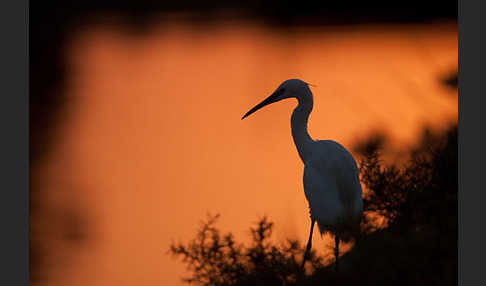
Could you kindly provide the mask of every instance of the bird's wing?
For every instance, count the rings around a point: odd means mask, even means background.
[[[303,179],[305,195],[310,207],[311,217],[319,222],[319,225],[333,225],[338,217],[342,216],[343,212],[343,206],[339,197],[336,184],[332,177],[326,172],[312,164],[306,164],[304,170],[304,177]]]
[[[322,153],[307,162],[304,173],[304,177],[306,177],[305,171],[307,170],[307,178],[304,178],[304,189],[308,184],[309,191],[313,197],[319,196],[314,200],[329,200],[329,203],[320,202],[321,205],[333,208],[329,205],[338,205],[339,207],[333,209],[336,211],[340,211],[342,215],[348,216],[351,215],[360,215],[362,208],[362,194],[361,185],[359,179],[359,171],[355,161],[351,154],[343,147],[339,144],[333,141],[320,141]]]
[[[347,156],[344,156],[340,163],[335,165],[336,171],[336,183],[338,187],[339,191],[339,196],[344,206],[347,210],[352,211],[356,210],[360,206],[356,205],[361,200],[362,192],[361,185],[359,179],[359,171],[354,160],[351,155]]]

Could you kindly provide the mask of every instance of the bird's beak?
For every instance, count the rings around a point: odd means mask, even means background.
[[[278,101],[278,95],[274,93],[260,103],[258,104],[250,110],[241,118],[242,120],[258,110],[264,107],[265,106]]]

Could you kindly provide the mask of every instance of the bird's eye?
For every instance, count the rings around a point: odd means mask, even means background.
[[[281,88],[278,93],[281,94],[283,94],[285,90],[285,88]]]

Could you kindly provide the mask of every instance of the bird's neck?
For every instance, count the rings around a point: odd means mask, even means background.
[[[308,133],[308,119],[313,107],[313,99],[312,94],[309,89],[306,95],[299,98],[298,99],[299,104],[294,110],[292,114],[291,121],[291,127],[293,139],[300,157],[304,164],[310,156],[311,145],[315,142]]]

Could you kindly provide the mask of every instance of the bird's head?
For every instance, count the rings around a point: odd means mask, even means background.
[[[265,106],[279,101],[284,99],[291,98],[296,98],[300,101],[303,97],[310,93],[309,84],[299,79],[290,79],[285,81],[268,97],[260,103],[247,112],[242,118],[243,119]]]

